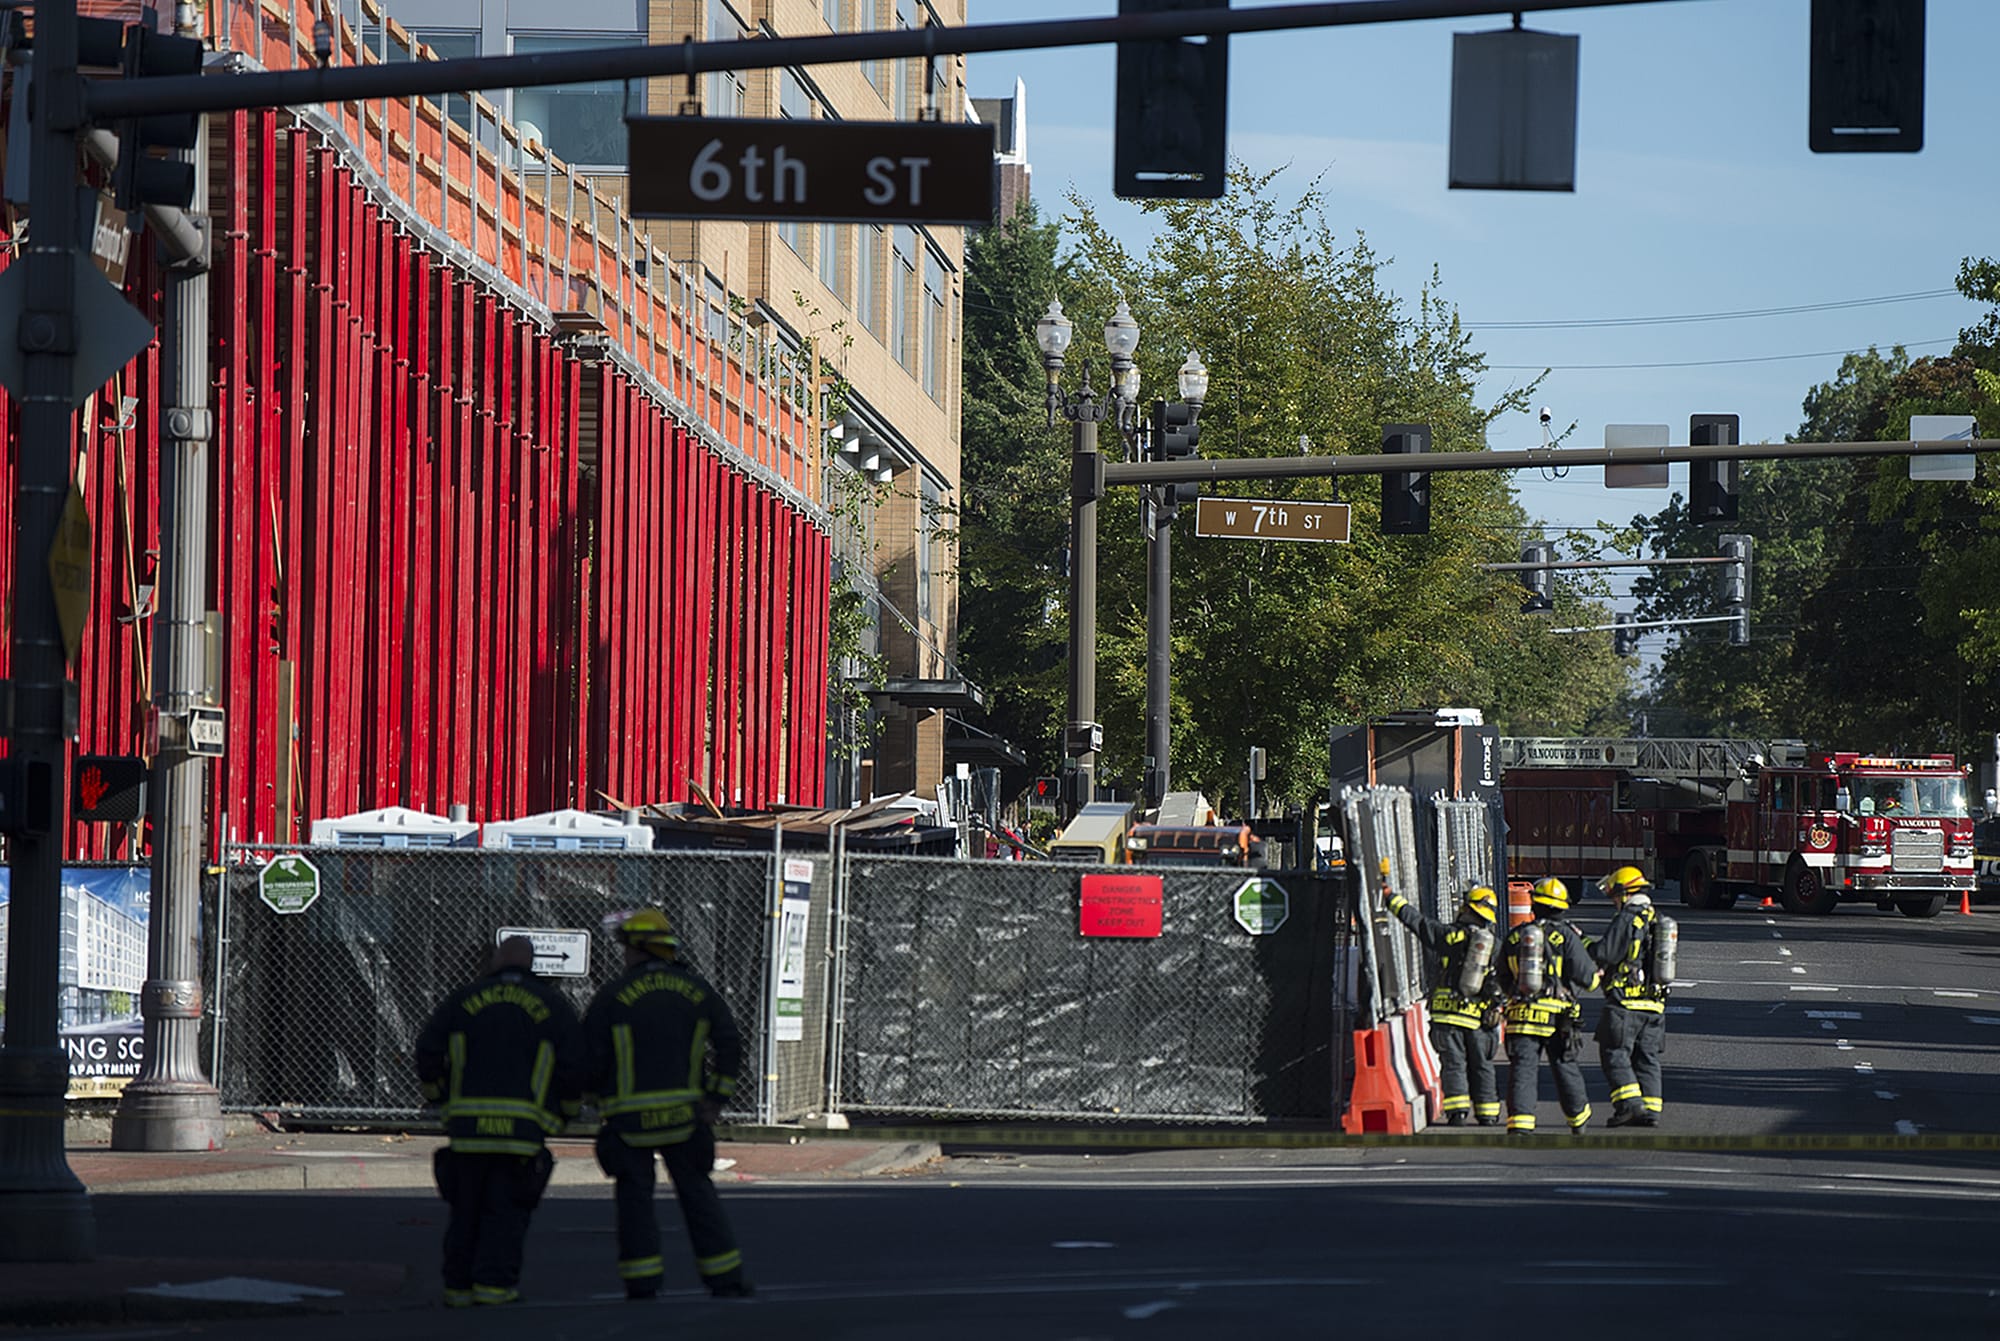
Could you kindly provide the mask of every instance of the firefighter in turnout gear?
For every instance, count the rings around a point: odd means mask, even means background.
[[[450,1210],[443,1251],[444,1297],[448,1307],[516,1302],[526,1230],[553,1168],[544,1140],[578,1112],[583,1075],[583,1042],[576,1016],[564,997],[532,972],[534,948],[527,936],[510,937],[494,950],[489,972],[444,999],[416,1040],[415,1064],[425,1100],[441,1106],[448,1143],[433,1157],[437,1185]]]
[[[1625,865],[1602,879],[1597,886],[1613,900],[1615,912],[1604,937],[1593,946],[1604,973],[1605,1007],[1596,1032],[1602,1069],[1610,1086],[1615,1110],[1607,1126],[1657,1126],[1663,1106],[1660,1060],[1664,1049],[1665,1009],[1677,932],[1671,920],[1660,915],[1648,895],[1649,883],[1638,868]]]
[[[738,1032],[725,1002],[710,984],[678,960],[679,941],[663,913],[648,908],[627,916],[616,932],[624,947],[625,971],[596,994],[584,1017],[589,1083],[603,1121],[595,1148],[601,1169],[615,1180],[618,1268],[628,1299],[641,1300],[655,1297],[665,1274],[654,1202],[656,1155],[671,1178],[703,1283],[716,1297],[742,1297],[753,1292],[742,1271],[741,1255],[711,1179],[715,1157],[714,1120],[733,1091],[742,1053]]]
[[[1578,1058],[1582,1042],[1577,994],[1597,988],[1600,974],[1581,933],[1565,917],[1571,901],[1566,885],[1551,877],[1533,886],[1533,919],[1509,931],[1496,966],[1509,1002],[1506,1007],[1510,1085],[1509,1134],[1532,1134],[1535,1130],[1540,1057],[1546,1056],[1554,1074],[1559,1102],[1572,1134],[1581,1133],[1592,1114]]]
[[[1499,1125],[1501,1112],[1495,1074],[1500,1014],[1499,986],[1490,970],[1498,943],[1493,929],[1498,917],[1498,901],[1493,889],[1478,885],[1467,892],[1454,922],[1447,923],[1426,915],[1397,892],[1389,891],[1389,909],[1437,958],[1436,984],[1429,999],[1430,1037],[1439,1058],[1443,1093],[1441,1107],[1447,1125],[1464,1126],[1476,1116],[1479,1125]]]

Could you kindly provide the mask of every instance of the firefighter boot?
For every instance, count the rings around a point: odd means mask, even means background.
[[[1471,1115],[1463,1110],[1455,1110],[1446,1115],[1446,1125],[1453,1127],[1468,1125]]]
[[[1648,1115],[1642,1103],[1636,1100],[1620,1100],[1615,1106],[1613,1114],[1607,1121],[1607,1127],[1614,1128],[1632,1125],[1653,1125],[1645,1121]]]
[[[739,1268],[712,1278],[707,1282],[711,1296],[718,1299],[748,1298],[754,1295],[754,1288]]]

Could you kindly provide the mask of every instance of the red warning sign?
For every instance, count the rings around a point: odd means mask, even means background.
[[[1086,936],[1143,938],[1160,936],[1162,931],[1162,877],[1157,875],[1092,874],[1082,876],[1079,924],[1080,934]]]

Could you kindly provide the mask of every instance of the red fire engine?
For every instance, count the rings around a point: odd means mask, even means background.
[[[1974,882],[1973,824],[1966,801],[1966,771],[1947,755],[1909,758],[1808,752],[1796,742],[1721,740],[1502,739],[1509,877],[1589,882],[1621,864],[1638,865],[1654,879],[1678,881],[1682,901],[1697,907],[1731,907],[1740,895],[1774,895],[1793,913],[1826,913],[1842,900],[1865,901],[1915,917],[1931,917]]]

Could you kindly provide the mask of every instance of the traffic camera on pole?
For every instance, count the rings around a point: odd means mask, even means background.
[[[190,161],[154,155],[153,150],[191,149],[197,144],[201,118],[198,112],[133,117],[116,123],[120,149],[112,183],[114,206],[128,213],[150,204],[186,208],[193,202],[196,166]],[[161,78],[197,75],[202,71],[204,45],[201,39],[162,33],[145,24],[131,24],[125,28],[122,67],[127,79]]]
[[[1548,614],[1553,611],[1553,571],[1545,566],[1536,566],[1522,572],[1522,582],[1528,594],[1519,607],[1522,615]],[[1552,562],[1554,553],[1552,545],[1540,542],[1532,542],[1521,546],[1520,562],[1524,564],[1546,565]]]
[[[1729,629],[1729,645],[1745,647],[1749,643],[1747,606],[1748,602],[1750,565],[1753,542],[1749,535],[1731,534],[1721,536],[1719,542],[1720,554],[1731,561],[1722,566],[1721,602],[1732,619]]]

